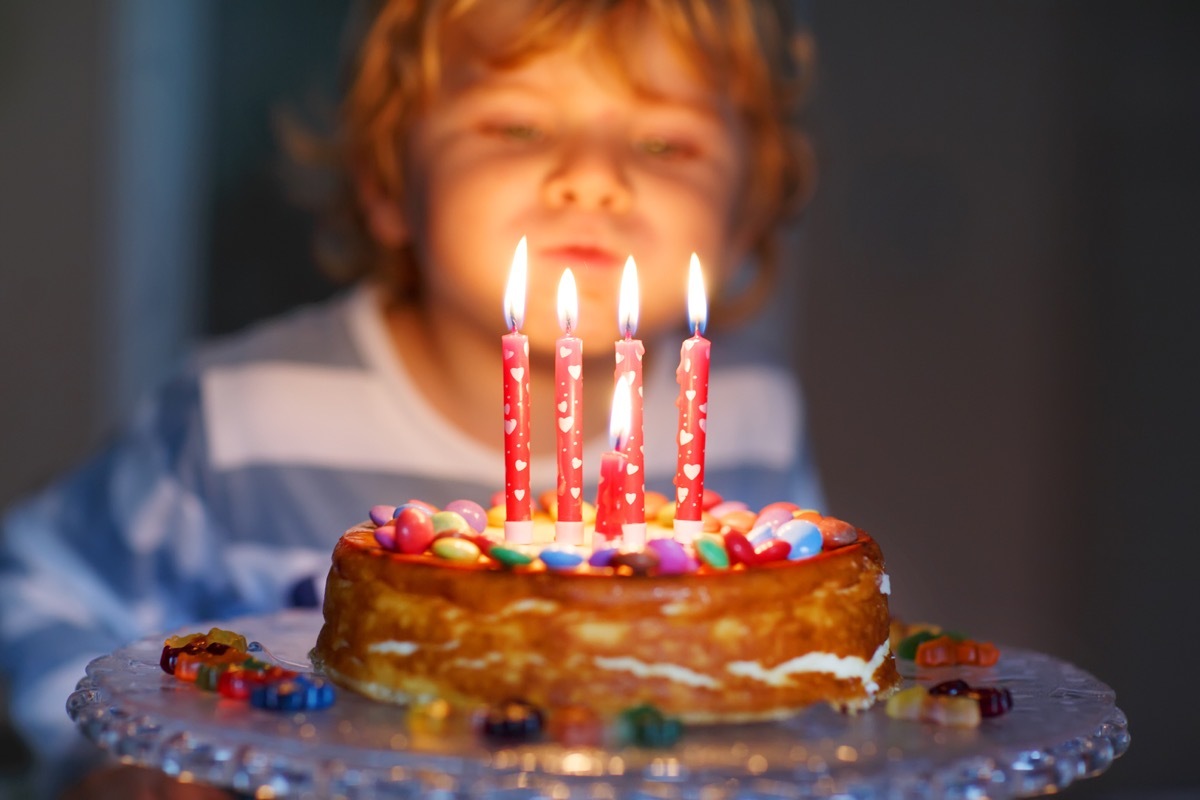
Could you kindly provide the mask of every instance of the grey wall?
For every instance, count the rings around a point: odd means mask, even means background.
[[[1103,780],[1069,791],[1077,797],[1198,787],[1184,759],[1200,709],[1186,672],[1200,654],[1192,619],[1196,546],[1193,525],[1196,260],[1190,234],[1197,211],[1200,62],[1192,53],[1198,15],[1190,3],[830,2],[807,3],[819,43],[820,75],[810,120],[822,163],[820,188],[803,226],[787,307],[803,312],[793,332],[831,509],[873,531],[887,552],[897,613],[1066,657],[1112,684],[1131,720],[1134,746]],[[162,317],[115,318],[114,288],[147,286],[115,247],[111,205],[122,176],[112,172],[122,40],[112,26],[127,2],[44,4],[28,1],[0,6],[0,501],[6,501],[82,457],[110,428],[131,385],[152,380],[159,357],[137,356],[119,334],[157,321],[179,348],[187,333]],[[210,3],[208,22],[194,28],[209,44],[194,106],[176,105],[176,115],[195,114],[206,170],[176,174],[183,195],[202,194],[199,206],[176,198],[176,220],[192,216],[200,234],[174,258],[158,259],[187,291],[181,312],[201,331],[224,331],[326,291],[304,254],[308,222],[283,202],[276,183],[269,113],[278,96],[304,105],[307,85],[331,86],[339,10],[325,3]]]

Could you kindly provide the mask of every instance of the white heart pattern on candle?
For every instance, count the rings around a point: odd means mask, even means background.
[[[691,363],[690,358],[686,358],[688,359],[684,359],[682,367],[685,372],[690,372],[691,368]]]
[[[680,431],[679,436],[679,442],[681,445],[685,445],[689,443],[693,440],[694,436],[690,433],[686,431]]]
[[[559,352],[560,356],[564,358],[569,356],[572,352],[571,348],[565,346],[561,346]]]
[[[566,413],[568,406],[568,402],[564,400],[558,403],[557,407],[560,413]]]
[[[578,458],[573,458],[571,462],[573,468],[578,469],[582,466],[582,460]]]
[[[506,434],[511,434],[515,430],[516,424],[516,419],[505,419],[504,426]]]
[[[574,423],[574,417],[572,416],[559,417],[558,424],[560,430],[565,433],[570,430]]]
[[[627,504],[632,505],[636,499],[637,496],[636,493],[626,493],[625,497]]]
[[[513,492],[514,496],[518,501],[523,499],[526,491],[522,489],[518,489]]]
[[[688,463],[683,465],[683,472],[689,480],[695,480],[701,469],[701,465]]]
[[[514,351],[506,349],[504,351],[504,359],[506,360],[510,359],[515,355]]]
[[[707,403],[705,403],[698,406],[699,411],[706,414],[707,412]]]
[[[580,497],[581,491],[579,487],[570,487],[570,493],[573,498],[577,499]]]
[[[524,355],[527,356],[529,355],[529,344],[527,338],[524,343]]]
[[[573,379],[578,380],[581,375],[581,365],[574,364],[576,365],[569,365],[567,370],[569,374]]]
[[[628,475],[632,475],[637,473],[639,468],[638,465],[630,463],[626,467],[626,471]]]
[[[523,460],[518,459],[514,461],[514,465],[517,471],[522,471],[529,465]]]
[[[520,381],[524,374],[524,367],[515,367],[510,369],[510,373],[515,380]]]
[[[678,487],[677,490],[677,502],[682,503],[686,498],[688,494],[688,488],[684,487]]]
[[[694,389],[689,389],[684,392],[686,397],[690,402],[695,399],[696,393]]]
[[[620,365],[624,359],[624,354],[618,351],[615,355],[615,362]]]
[[[511,408],[509,403],[505,403],[504,406],[504,413],[506,417],[510,412]]]
[[[698,420],[698,426],[702,431],[706,432],[706,418],[702,418]]]

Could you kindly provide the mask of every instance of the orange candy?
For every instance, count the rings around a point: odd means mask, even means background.
[[[915,660],[917,665],[925,667],[934,667],[960,665],[969,665],[989,667],[995,665],[999,658],[999,650],[992,643],[969,640],[956,640],[949,636],[943,636],[920,643],[917,648]]]

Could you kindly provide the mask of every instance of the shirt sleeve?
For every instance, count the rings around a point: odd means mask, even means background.
[[[225,531],[207,506],[202,427],[194,377],[185,374],[172,380],[141,408],[124,434],[90,461],[51,487],[7,511],[0,536],[0,668],[10,677],[12,720],[38,755],[49,756],[71,744],[76,736],[64,706],[89,660],[143,636],[221,612],[214,602],[225,579],[215,554]]]

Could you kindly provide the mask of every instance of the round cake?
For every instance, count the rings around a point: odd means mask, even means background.
[[[408,555],[380,545],[373,522],[345,531],[334,549],[324,597],[324,624],[313,653],[314,663],[338,684],[381,701],[404,702],[441,698],[462,708],[519,698],[546,709],[583,706],[607,716],[644,703],[691,723],[735,722],[781,718],[819,701],[850,710],[863,709],[892,692],[900,681],[889,646],[888,580],[880,547],[867,533],[849,527],[849,535],[800,558],[787,558],[788,547],[759,544],[760,558],[745,550],[746,535],[727,526],[705,536],[710,545],[686,544],[691,568],[665,573],[636,558],[570,564],[526,548],[532,560],[523,565],[487,552],[501,534],[495,528],[470,537],[480,549],[477,558],[447,558],[445,549]],[[729,564],[712,552],[723,540],[729,544]],[[670,529],[650,527],[649,553],[656,535],[670,536]]]

